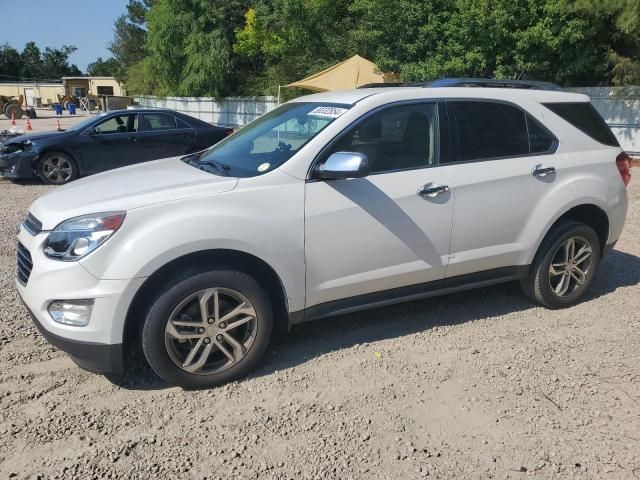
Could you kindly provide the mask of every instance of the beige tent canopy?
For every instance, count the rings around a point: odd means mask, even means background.
[[[311,76],[293,83],[283,86],[286,87],[293,87],[306,89],[318,92],[353,89],[366,84],[375,83],[386,83],[394,81],[394,75],[380,73],[375,64],[359,55],[356,55],[348,59]]]

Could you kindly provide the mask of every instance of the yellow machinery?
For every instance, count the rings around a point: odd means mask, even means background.
[[[14,119],[20,119],[23,115],[23,111],[22,106],[25,96],[21,95],[17,97],[0,96],[0,112],[4,113],[7,118],[11,119],[13,114]]]
[[[69,103],[74,103],[79,109],[81,106],[80,99],[76,96],[66,94],[68,95],[58,95],[58,102],[62,105],[65,110],[68,110]],[[98,96],[92,95],[88,95],[86,98],[89,111],[93,111],[100,106],[100,100]]]

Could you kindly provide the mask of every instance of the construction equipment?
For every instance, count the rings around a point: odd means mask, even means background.
[[[70,94],[62,95],[57,94],[58,102],[62,105],[65,110],[68,110],[68,105],[72,103],[79,107],[85,102],[88,110],[88,111],[92,111],[100,106],[100,100],[98,96],[92,95],[88,95],[87,97],[83,97],[84,102],[82,104],[80,98],[74,95],[68,95]]]
[[[9,97],[0,95],[0,110],[7,118],[11,119],[12,117],[16,119],[20,119],[23,115],[22,105],[24,100],[24,95]]]

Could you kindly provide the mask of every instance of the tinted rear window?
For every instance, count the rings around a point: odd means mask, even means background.
[[[465,101],[455,101],[451,103],[454,114],[458,132],[459,150],[460,161],[466,161],[526,155],[530,153],[527,125],[524,112],[512,106],[501,103]]]
[[[556,140],[549,131],[544,128],[536,119],[527,114],[526,116],[529,133],[530,153],[535,154],[543,154],[549,152],[553,147]]]
[[[577,102],[575,103],[549,103],[543,104],[549,109],[595,140],[605,145],[618,147],[619,143],[614,135],[603,119],[590,102]]]

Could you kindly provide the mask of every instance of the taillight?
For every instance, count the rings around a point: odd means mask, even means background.
[[[625,152],[621,152],[616,159],[616,164],[622,178],[624,185],[627,186],[631,180],[631,176],[632,158]]]
[[[224,132],[225,136],[229,136],[233,134],[234,133],[234,129],[232,128],[226,128]]]

